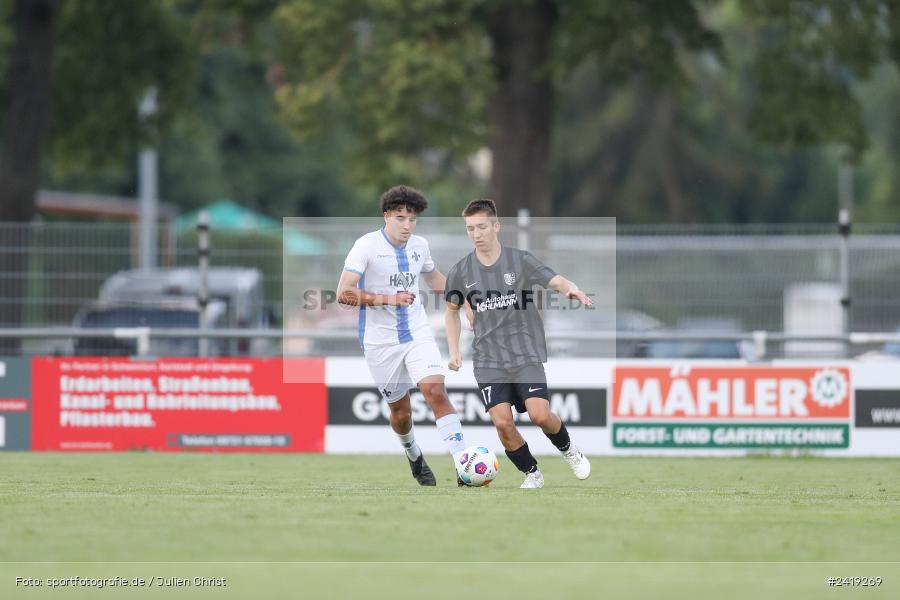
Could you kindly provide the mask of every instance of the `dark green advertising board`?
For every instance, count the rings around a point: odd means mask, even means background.
[[[31,389],[30,358],[0,358],[0,451],[27,450],[31,448],[30,418],[31,400]]]

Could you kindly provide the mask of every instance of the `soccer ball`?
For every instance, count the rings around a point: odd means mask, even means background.
[[[470,446],[458,458],[457,470],[461,479],[466,485],[474,487],[486,486],[496,477],[500,467],[497,457],[490,449],[482,446]]]

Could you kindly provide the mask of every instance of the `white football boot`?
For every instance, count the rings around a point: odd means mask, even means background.
[[[591,473],[591,466],[589,461],[577,447],[571,442],[569,449],[563,453],[563,458],[569,465],[576,477],[581,480],[587,479]]]
[[[536,468],[533,472],[526,474],[525,480],[520,487],[520,489],[533,489],[542,488],[544,485],[544,479],[542,473]]]

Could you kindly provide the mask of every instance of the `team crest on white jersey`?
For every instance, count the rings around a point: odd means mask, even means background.
[[[507,285],[511,285],[515,284],[516,280],[516,274],[514,273],[504,273],[504,280]]]

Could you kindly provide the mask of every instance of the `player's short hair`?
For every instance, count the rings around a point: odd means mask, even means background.
[[[428,204],[427,200],[422,192],[412,187],[403,185],[399,185],[391,188],[382,194],[380,201],[382,212],[387,212],[395,210],[405,206],[411,211],[417,214],[421,213],[427,208]]]
[[[496,218],[497,216],[497,209],[494,201],[486,198],[476,199],[471,201],[462,212],[462,216],[466,217],[481,213],[486,213],[488,216]]]

